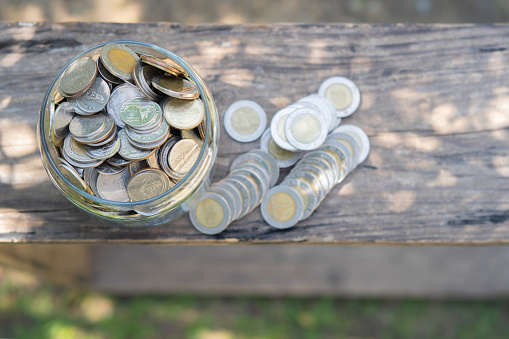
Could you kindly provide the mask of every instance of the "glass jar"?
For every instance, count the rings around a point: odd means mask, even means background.
[[[186,212],[207,188],[212,177],[219,139],[218,113],[212,95],[201,78],[191,66],[179,56],[165,49],[151,44],[134,41],[112,41],[116,43],[123,44],[137,50],[142,50],[155,56],[162,56],[170,58],[183,68],[198,88],[206,110],[205,121],[204,142],[197,161],[184,178],[170,190],[154,198],[135,202],[118,202],[106,200],[82,190],[70,182],[58,169],[58,150],[51,140],[49,131],[50,127],[50,101],[58,92],[59,81],[64,71],[73,61],[84,56],[96,57],[103,46],[111,42],[100,44],[81,53],[68,62],[60,71],[53,80],[46,94],[40,111],[37,130],[39,147],[44,167],[53,183],[66,198],[81,209],[114,225],[139,227],[144,226],[154,226],[171,221]]]

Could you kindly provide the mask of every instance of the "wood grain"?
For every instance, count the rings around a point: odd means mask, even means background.
[[[0,23],[0,242],[119,242],[142,243],[271,243],[492,244],[509,243],[509,84],[509,25],[210,25],[190,26],[167,23],[128,24],[76,23]],[[372,145],[369,158],[332,192],[309,219],[286,231],[274,230],[264,223],[258,210],[232,225],[224,233],[213,237],[197,234],[185,215],[170,224],[148,229],[125,229],[110,227],[78,210],[62,196],[50,182],[42,166],[37,147],[35,129],[38,111],[47,87],[60,68],[76,54],[99,43],[118,39],[146,41],[170,49],[186,59],[202,76],[213,94],[219,111],[223,113],[229,104],[240,99],[252,99],[264,106],[269,118],[280,108],[315,91],[323,80],[334,75],[344,75],[357,82],[363,97],[360,110],[343,122],[359,125],[369,134]],[[256,147],[257,143],[242,144],[231,140],[222,127],[216,178],[224,177],[232,160],[239,154]]]

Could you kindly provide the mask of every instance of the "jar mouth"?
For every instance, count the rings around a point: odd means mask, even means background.
[[[176,191],[186,183],[189,177],[193,175],[197,170],[204,156],[209,138],[213,130],[209,127],[212,122],[211,115],[215,113],[210,109],[213,105],[212,97],[202,80],[199,76],[186,61],[174,53],[155,45],[138,41],[124,40],[117,40],[99,44],[84,51],[73,58],[60,70],[51,83],[45,96],[43,102],[39,115],[39,138],[42,150],[46,155],[50,166],[60,177],[68,187],[72,188],[75,192],[92,201],[101,204],[107,204],[122,207],[132,208],[144,204],[151,203],[169,195]],[[74,185],[61,173],[48,148],[44,127],[46,108],[49,101],[51,92],[57,81],[65,70],[72,62],[81,57],[110,43],[144,46],[160,52],[170,58],[183,68],[199,89],[205,108],[205,133],[204,142],[199,154],[198,158],[188,173],[173,187],[164,193],[149,199],[132,202],[119,202],[103,199],[95,195],[86,192]],[[193,189],[195,190],[200,186],[198,185]]]

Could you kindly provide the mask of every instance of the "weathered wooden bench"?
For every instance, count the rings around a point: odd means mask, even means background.
[[[265,291],[303,291],[307,293],[362,293],[362,288],[347,289],[345,280],[362,287],[367,268],[395,260],[400,267],[392,271],[382,270],[388,279],[437,262],[441,273],[459,265],[467,272],[475,268],[486,274],[508,268],[503,260],[486,265],[488,259],[509,257],[509,251],[503,247],[471,248],[378,248],[332,246],[314,247],[265,247],[261,250],[201,247],[107,246],[100,244],[287,244],[358,245],[375,244],[398,245],[497,245],[509,243],[509,25],[369,25],[365,24],[289,25],[208,25],[190,26],[168,23],[127,24],[45,23],[0,23],[0,243],[0,255],[4,262],[48,272],[59,281],[80,281],[111,291],[200,291],[205,285],[178,288],[187,276],[191,280],[200,276],[199,270],[192,271],[193,263],[202,269],[213,262],[226,273],[251,275],[251,283],[261,274],[280,277],[307,267],[300,284]],[[258,209],[217,236],[200,235],[190,224],[187,215],[167,225],[145,229],[118,228],[106,225],[80,211],[64,198],[51,183],[42,166],[36,140],[36,123],[43,96],[53,78],[65,63],[78,53],[98,43],[120,39],[145,41],[167,48],[185,58],[202,76],[213,94],[220,114],[235,100],[250,99],[262,104],[270,118],[280,108],[316,90],[323,80],[334,75],[343,75],[355,81],[362,93],[362,104],[358,112],[343,121],[361,126],[371,138],[371,153],[367,160],[334,189],[309,219],[286,231],[276,230],[265,224]],[[224,177],[232,160],[238,155],[258,146],[257,142],[244,144],[233,141],[222,129],[215,179]],[[509,293],[509,283],[500,275],[491,280],[491,290],[477,280],[458,287],[459,294],[475,290],[478,295]],[[386,282],[387,288],[365,287],[364,291],[387,293],[405,288]],[[253,269],[244,268],[238,253],[247,253]],[[328,276],[321,283],[303,277],[311,274]],[[209,286],[223,286],[225,291],[233,289],[219,278]],[[426,293],[427,285],[418,279],[405,285],[417,284]],[[146,277],[159,270],[149,283],[141,281],[140,274]],[[434,289],[445,295],[454,284],[441,288]],[[365,270],[350,269],[356,263],[367,266]],[[349,268],[339,265],[350,255]],[[265,288],[253,283],[255,292]],[[477,252],[475,261],[466,255]],[[321,264],[324,271],[311,271]],[[305,289],[312,283],[321,287]]]

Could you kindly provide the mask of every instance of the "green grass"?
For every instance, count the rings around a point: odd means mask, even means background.
[[[446,338],[509,338],[509,303],[505,301],[491,302],[429,301],[409,300],[391,301],[369,300],[349,300],[330,298],[232,298],[179,296],[121,298],[92,292],[85,292],[56,286],[27,273],[0,268],[0,337],[27,338],[171,338],[223,339],[234,338]]]

